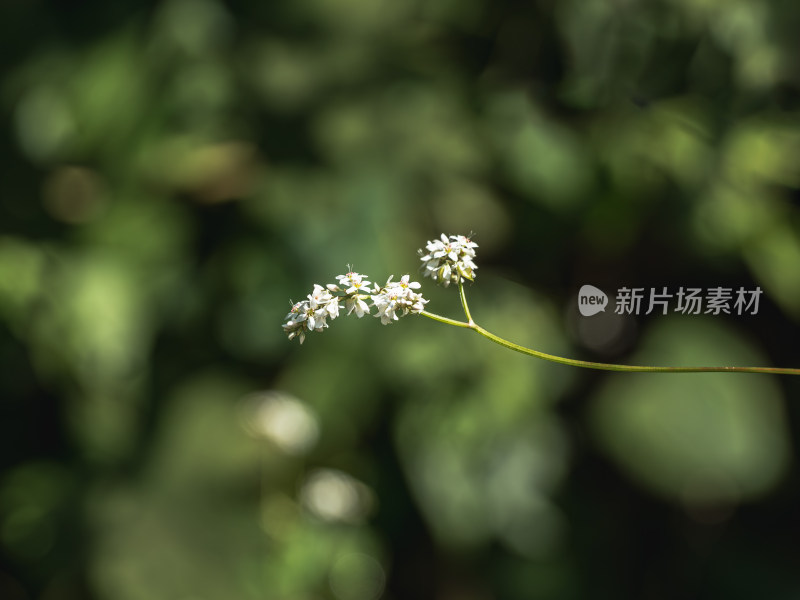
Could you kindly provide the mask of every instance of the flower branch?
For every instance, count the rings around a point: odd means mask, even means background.
[[[441,238],[427,242],[425,250],[419,250],[424,275],[447,288],[452,283],[457,284],[461,304],[467,321],[460,321],[424,310],[428,302],[418,290],[421,284],[410,280],[410,275],[403,275],[399,281],[393,281],[391,275],[384,286],[372,285],[365,276],[351,271],[336,278],[338,283],[324,286],[316,284],[307,298],[293,305],[282,327],[290,339],[298,337],[302,345],[307,333],[314,331],[319,332],[328,327],[328,320],[335,320],[343,309],[347,315],[355,312],[358,319],[371,312],[373,306],[382,324],[389,324],[408,314],[418,314],[443,324],[470,329],[489,340],[513,351],[564,365],[590,369],[623,372],[680,373],[723,372],[781,374],[800,375],[800,369],[763,367],[682,367],[626,365],[585,361],[552,355],[522,346],[494,334],[480,326],[473,319],[468,305],[463,280],[474,281],[477,266],[474,261],[476,244],[467,236],[442,234]]]

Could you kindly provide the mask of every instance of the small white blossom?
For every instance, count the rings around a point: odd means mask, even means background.
[[[357,295],[346,299],[346,305],[347,313],[348,315],[355,311],[357,317],[360,318],[366,314],[370,314],[370,308],[365,301],[368,296]]]
[[[473,260],[476,255],[474,249],[479,245],[462,235],[448,235],[442,234],[440,239],[427,242],[425,250],[419,249],[420,259],[423,263],[424,275],[442,283],[446,288],[452,282],[458,283],[462,279],[474,280],[474,271],[477,267]]]
[[[359,319],[370,312],[369,306],[365,302],[369,297],[371,283],[366,280],[366,276],[353,272],[349,272],[345,275],[340,275],[336,277],[338,284],[328,284],[328,289],[335,292],[344,292],[345,307],[348,315],[354,311]]]
[[[306,322],[308,318],[308,302],[304,300],[293,305],[292,308],[285,318],[285,322],[282,327],[290,340],[295,337],[299,337],[301,345],[304,341],[305,337],[305,333],[309,330]]]
[[[334,319],[338,317],[340,308],[339,299],[328,290],[315,283],[312,293],[308,295],[306,299],[295,304],[285,318],[283,329],[290,339],[299,337],[301,345],[305,338],[305,333],[311,331],[320,331],[329,326],[326,322],[328,318]]]
[[[353,272],[349,272],[345,275],[340,275],[336,277],[340,287],[345,288],[344,293],[348,295],[356,294],[364,290],[369,291],[371,283],[365,279],[366,276]]]
[[[421,294],[413,291],[421,287],[419,283],[409,281],[409,275],[404,275],[400,281],[393,282],[391,275],[382,289],[376,286],[372,297],[373,303],[377,309],[376,317],[380,317],[382,324],[388,324],[394,320],[398,320],[398,311],[402,317],[409,313],[418,313],[424,310],[424,304],[428,302]]]
[[[371,284],[364,275],[350,271],[346,274],[335,277],[338,283],[325,286],[315,284],[312,292],[306,299],[294,304],[284,320],[283,329],[290,339],[299,338],[301,345],[309,331],[321,331],[328,326],[327,320],[338,318],[340,309],[345,308],[348,315],[354,312],[359,318],[370,313],[370,307],[366,301],[371,299],[383,324],[387,324],[407,314],[422,312],[427,301],[418,291],[421,283],[410,281],[410,275],[405,275],[398,281],[393,281],[391,276],[384,287]],[[344,300],[344,305],[339,303]]]

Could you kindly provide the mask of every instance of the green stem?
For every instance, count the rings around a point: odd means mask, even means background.
[[[428,318],[447,324],[465,328],[471,328],[470,324],[465,322],[459,321],[445,317],[432,313],[423,310],[419,314]]]
[[[655,366],[623,365],[576,360],[548,354],[524,347],[499,337],[474,323],[470,328],[486,338],[502,346],[521,353],[565,365],[600,370],[624,372],[653,372],[676,373],[713,372],[768,373],[800,375],[800,369],[761,367],[677,367]]]
[[[488,331],[474,322],[471,316],[464,292],[463,285],[459,281],[459,291],[463,308],[468,322],[459,321],[425,311],[419,313],[424,316],[443,323],[463,328],[471,329],[480,335],[506,348],[531,356],[557,363],[570,366],[600,370],[622,372],[682,373],[720,372],[754,373],[800,375],[800,369],[790,368],[755,367],[676,367],[656,366],[624,365],[577,360],[549,354],[525,347],[506,340]]]
[[[475,324],[470,313],[465,294],[462,279],[459,279],[458,284],[459,293],[463,309],[467,318],[468,323]]]

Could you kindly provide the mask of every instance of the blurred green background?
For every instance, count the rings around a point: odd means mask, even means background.
[[[375,319],[344,319],[299,346],[280,331],[289,304],[352,266],[375,281],[418,271],[417,248],[441,233],[475,233],[480,270],[468,292],[475,320],[499,335],[546,352],[608,362],[800,367],[797,333],[800,316],[800,8],[794,0],[424,0],[165,0],[160,2],[4,0],[0,8],[0,174],[0,597],[4,600],[406,600],[617,599],[799,597],[800,481],[794,447],[800,421],[800,380],[759,375],[651,375],[585,372],[515,354],[467,332],[412,316],[385,328]],[[588,282],[611,293],[623,286],[763,288],[758,315],[579,316],[575,293]],[[424,281],[429,310],[459,318],[458,294]]]

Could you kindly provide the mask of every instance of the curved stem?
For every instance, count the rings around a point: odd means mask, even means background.
[[[754,373],[775,374],[800,375],[800,369],[792,368],[752,367],[676,367],[658,366],[624,365],[586,361],[562,357],[545,353],[519,345],[504,339],[492,333],[475,323],[470,313],[462,282],[459,281],[459,293],[464,311],[469,322],[459,321],[424,311],[419,314],[443,323],[473,330],[480,335],[504,347],[524,354],[553,362],[570,366],[600,370],[622,372],[681,373],[720,372]]]
[[[475,324],[470,313],[465,294],[463,284],[463,280],[459,277],[458,285],[459,293],[463,309],[468,322],[471,324]]]
[[[592,362],[566,358],[541,352],[524,347],[499,337],[473,323],[471,328],[484,337],[500,345],[512,350],[549,361],[571,366],[600,370],[624,372],[653,372],[676,373],[715,372],[762,373],[800,375],[800,369],[763,367],[677,367],[655,366],[626,365]]]
[[[423,310],[417,314],[419,314],[433,320],[447,324],[465,328],[471,328],[470,324],[465,322],[459,321],[445,317]]]

